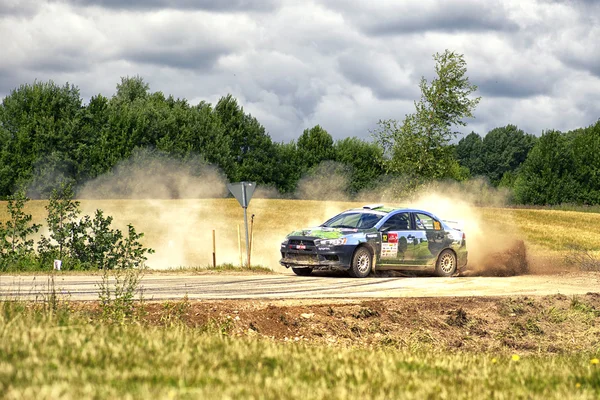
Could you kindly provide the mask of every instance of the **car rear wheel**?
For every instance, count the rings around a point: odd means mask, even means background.
[[[454,275],[457,269],[457,260],[456,256],[454,252],[448,249],[442,251],[438,257],[436,265],[436,275],[442,277],[448,277]]]
[[[359,247],[355,252],[353,256],[352,261],[351,267],[348,272],[350,276],[357,278],[363,278],[369,275],[371,271],[372,267],[372,256],[369,250],[365,247]]]
[[[292,270],[296,275],[301,276],[307,276],[311,274],[313,270],[313,268],[292,268]]]

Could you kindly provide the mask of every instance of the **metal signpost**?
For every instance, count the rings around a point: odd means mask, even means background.
[[[248,228],[247,209],[251,199],[256,187],[256,182],[240,182],[238,183],[231,183],[227,184],[228,189],[235,197],[243,208],[244,210],[245,234],[246,239],[247,261],[247,265],[249,269],[250,265],[250,249]]]

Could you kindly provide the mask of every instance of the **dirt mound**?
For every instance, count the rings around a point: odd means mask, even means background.
[[[469,270],[465,272],[465,275],[474,276],[497,276],[501,277],[527,274],[530,270],[526,247],[523,240],[515,240],[508,246],[504,250],[492,252],[487,254],[475,265],[469,266]]]
[[[184,324],[200,330],[212,330],[228,336],[254,337],[289,342],[325,343],[330,345],[375,347],[386,346],[414,350],[429,346],[445,351],[463,350],[481,352],[517,352],[521,354],[547,352],[555,353],[599,349],[600,341],[596,327],[600,319],[600,294],[590,293],[576,297],[557,295],[548,296],[472,297],[411,298],[361,301],[345,299],[331,300],[296,300],[251,301],[241,300],[202,301],[186,300],[148,303],[144,305],[143,323],[154,325]]]

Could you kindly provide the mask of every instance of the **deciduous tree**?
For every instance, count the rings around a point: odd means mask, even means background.
[[[378,129],[374,133],[375,138],[384,149],[387,160],[386,165],[387,171],[393,174],[411,177],[418,181],[451,177],[459,171],[452,149],[448,145],[452,139],[456,137],[458,127],[466,125],[465,119],[473,117],[473,112],[480,99],[470,97],[477,87],[471,83],[466,75],[466,62],[463,55],[447,50],[443,53],[438,53],[434,55],[436,77],[429,83],[424,77],[420,80],[421,98],[415,105],[415,112],[407,115],[401,124],[395,120],[380,121]]]

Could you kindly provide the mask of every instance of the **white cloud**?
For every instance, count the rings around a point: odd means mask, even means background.
[[[600,7],[591,1],[494,1],[454,0],[442,3],[429,0],[416,2],[340,0],[313,0],[300,3],[292,0],[207,2],[157,0],[125,3],[109,0],[90,3],[83,0],[38,2],[7,0],[0,5],[0,35],[3,39],[0,63],[0,97],[22,84],[52,79],[59,84],[68,81],[78,86],[86,99],[98,92],[111,97],[121,76],[141,75],[154,90],[188,99],[192,104],[204,100],[214,103],[222,96],[232,92],[246,110],[256,116],[276,141],[296,139],[304,129],[320,123],[336,138],[355,136],[367,138],[379,119],[402,119],[419,97],[418,84],[420,76],[433,77],[433,53],[450,49],[465,55],[471,81],[480,86],[481,103],[464,131],[483,134],[495,127],[512,123],[535,135],[546,129],[568,130],[594,123],[600,115]]]

